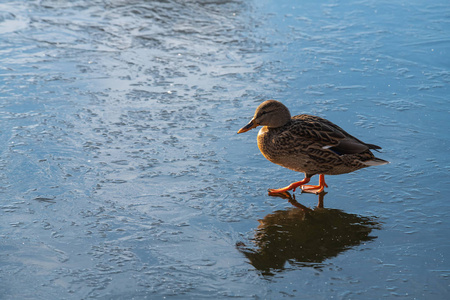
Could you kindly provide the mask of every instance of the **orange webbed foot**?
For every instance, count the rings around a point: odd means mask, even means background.
[[[294,193],[297,187],[302,186],[310,181],[310,178],[305,178],[301,181],[295,182],[286,187],[277,189],[269,189],[268,192],[269,195],[273,195],[286,192],[293,189]]]
[[[324,186],[314,185],[304,185],[306,186],[302,186],[302,191],[306,193],[310,193],[317,194],[322,193],[320,192],[324,191]]]
[[[325,187],[327,187],[329,186],[325,183],[324,176],[323,174],[320,174],[319,179],[319,185],[302,185],[302,191],[306,193],[310,193],[319,194],[323,192]]]

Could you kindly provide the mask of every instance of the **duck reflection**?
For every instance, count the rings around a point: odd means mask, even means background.
[[[303,267],[307,266],[320,267],[322,262],[337,255],[346,250],[377,238],[369,234],[374,229],[379,229],[380,225],[372,218],[349,214],[337,209],[327,209],[320,207],[323,202],[324,193],[320,195],[318,207],[312,210],[299,203],[288,193],[284,193],[278,197],[287,198],[295,208],[277,211],[266,216],[261,221],[252,240],[254,247],[248,247],[243,244],[238,244],[238,248],[250,261],[252,265],[266,275],[270,275],[275,271],[283,270],[287,261],[291,265]]]

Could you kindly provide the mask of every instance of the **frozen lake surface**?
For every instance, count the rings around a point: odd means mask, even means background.
[[[448,1],[272,1],[172,0],[160,1],[14,0],[0,2],[0,299],[175,299],[222,298],[267,299],[372,299],[389,298],[420,299],[450,299],[450,163],[449,159],[450,67],[450,6]],[[236,131],[249,121],[260,101],[276,98],[288,106],[293,114],[308,113],[328,118],[362,140],[384,147],[377,155],[392,164],[365,169],[350,174],[327,177],[328,187],[323,209],[315,208],[319,196],[295,192],[295,200],[313,211],[305,213],[285,199],[267,196],[267,189],[281,187],[304,176],[268,162],[258,151],[255,130],[237,136]]]

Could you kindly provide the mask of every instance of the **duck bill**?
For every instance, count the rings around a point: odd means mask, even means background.
[[[253,120],[251,120],[248,124],[240,129],[239,130],[237,133],[240,134],[238,133],[243,133],[248,131],[252,129],[257,127],[260,124],[258,124]]]

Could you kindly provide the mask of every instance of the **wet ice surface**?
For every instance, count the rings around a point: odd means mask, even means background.
[[[261,298],[301,297],[306,298],[446,298],[449,294],[449,182],[448,85],[450,80],[448,4],[444,1],[407,1],[396,3],[375,1],[298,3],[221,1],[26,1],[12,1],[0,4],[0,121],[1,154],[0,161],[0,294],[2,299],[34,298],[45,299],[113,299],[226,297]],[[236,131],[248,122],[259,102],[271,98],[281,100],[295,113],[313,113],[332,120],[359,138],[384,147],[379,156],[392,164],[327,178],[326,209],[315,209],[309,217],[283,199],[267,196],[267,188],[281,187],[303,176],[267,162],[256,147],[256,130],[237,136]],[[313,209],[318,196],[296,193],[296,200]]]

